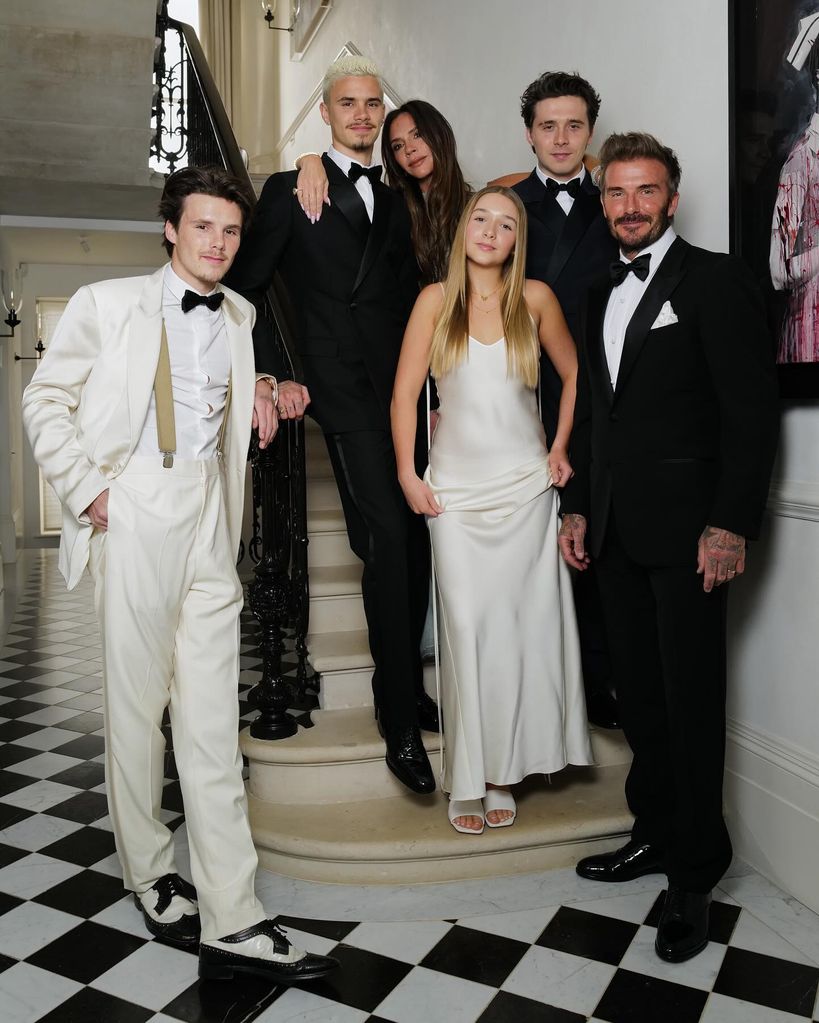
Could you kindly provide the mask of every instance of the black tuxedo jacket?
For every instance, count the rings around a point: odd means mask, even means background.
[[[553,289],[559,301],[571,332],[576,340],[584,300],[591,285],[607,274],[609,263],[618,256],[618,245],[611,235],[603,215],[599,191],[586,172],[580,190],[567,217],[555,200],[543,201],[544,187],[534,170],[529,177],[513,186],[525,205],[528,219],[527,277],[543,281]]]
[[[534,170],[529,177],[513,186],[524,203],[527,212],[528,232],[526,276],[543,281],[555,292],[573,337],[578,341],[583,304],[590,286],[608,273],[609,263],[618,256],[618,246],[610,233],[603,215],[599,192],[588,173],[584,175],[580,192],[574,201],[569,214],[565,214],[555,199],[544,200],[544,186]],[[541,358],[541,408],[544,425],[550,444],[556,430],[562,386],[558,375],[544,353]]]
[[[297,172],[275,173],[265,184],[248,231],[226,282],[262,310],[264,295],[278,269],[292,304],[296,348],[312,400],[310,411],[326,432],[389,428],[389,407],[404,328],[418,292],[418,270],[411,244],[409,217],[401,197],[380,182],[374,186],[374,216],[371,225],[360,195],[335,162],[324,155],[323,160],[329,180],[330,206],[315,225],[304,216],[293,194]],[[253,335],[257,366],[281,378],[289,375],[272,345],[271,325],[264,315],[258,315]]]
[[[723,528],[749,538],[757,537],[765,504],[778,435],[778,406],[773,344],[766,327],[764,305],[751,271],[740,259],[696,248],[677,237],[651,281],[628,326],[616,388],[612,389],[603,343],[603,319],[612,285],[594,288],[589,293],[579,352],[578,394],[572,442],[572,460],[576,475],[564,491],[561,511],[585,514],[589,522],[591,555],[599,555],[611,512],[621,541],[629,556],[642,565],[695,564],[698,538],[706,525]],[[678,320],[662,327],[652,327],[666,302]]]

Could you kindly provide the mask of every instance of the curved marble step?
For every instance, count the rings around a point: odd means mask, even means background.
[[[568,769],[547,782],[528,782],[518,800],[518,819],[513,827],[486,830],[479,836],[457,834],[446,820],[446,798],[439,792],[427,797],[404,793],[388,799],[364,800],[333,805],[297,805],[266,802],[249,793],[250,822],[261,865],[277,873],[301,879],[351,884],[416,883],[498,876],[570,866],[583,856],[617,847],[630,830],[632,822],[623,794],[627,765],[616,765],[597,769]]]

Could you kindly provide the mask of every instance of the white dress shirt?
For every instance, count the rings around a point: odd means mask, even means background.
[[[165,268],[162,305],[167,334],[172,383],[176,436],[176,457],[180,459],[210,460],[216,456],[218,437],[224,413],[230,369],[230,357],[222,308],[213,311],[203,304],[183,314],[180,301],[186,290],[193,290],[169,266]],[[159,453],[157,434],[155,397],[152,393],[147,415],[133,456],[142,457],[156,457]]]
[[[565,190],[561,190],[556,193],[556,200],[567,216],[570,212],[574,202],[574,198]],[[564,184],[541,170],[539,164],[536,168],[537,175],[545,187],[548,180],[553,180],[558,184]],[[582,165],[580,171],[568,181],[576,180],[582,182],[586,174],[585,167]]]
[[[367,176],[362,175],[354,184],[364,203],[369,219],[372,223],[374,212],[374,196],[372,184]],[[343,172],[347,176],[351,165],[356,162],[361,166],[370,166],[354,160],[338,151],[331,145],[328,149],[327,154]]]
[[[616,386],[626,333],[630,321],[648,286],[676,237],[673,227],[669,226],[663,235],[651,245],[640,251],[637,255],[651,254],[649,273],[644,282],[633,273],[628,273],[620,285],[612,289],[605,312],[603,332],[606,358],[608,364],[612,389]],[[630,262],[621,252],[620,256],[622,263]]]

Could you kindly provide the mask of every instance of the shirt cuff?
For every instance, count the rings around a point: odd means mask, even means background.
[[[263,380],[269,383],[272,389],[272,400],[275,405],[278,400],[278,386],[276,378],[269,375],[263,374],[261,375],[257,375],[256,382]]]

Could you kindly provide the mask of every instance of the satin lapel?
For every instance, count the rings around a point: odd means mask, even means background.
[[[132,311],[128,328],[127,357],[127,385],[129,408],[129,456],[139,440],[151,397],[158,359],[161,338],[162,304],[164,266],[146,279],[140,299]]]
[[[595,197],[586,193],[582,193],[576,197],[568,216],[564,216],[563,229],[553,250],[547,270],[547,282],[555,282],[569,258],[585,234],[590,224],[600,212],[599,196]],[[554,206],[560,205],[555,201]]]
[[[237,306],[227,299],[223,304],[225,326],[230,358],[230,370],[232,393],[225,455],[232,468],[243,464],[249,441],[250,427],[248,409],[252,407],[255,384],[255,376],[251,333],[246,324],[246,318]]]
[[[602,392],[610,404],[613,400],[614,392],[611,383],[611,378],[605,354],[605,346],[603,329],[606,309],[611,291],[611,285],[601,288],[591,288],[588,294],[586,323],[587,327],[587,354],[590,376],[597,378]]]
[[[359,239],[363,246],[366,242],[370,227],[369,220],[364,202],[354,185],[344,174],[335,162],[325,154],[322,159],[330,183],[329,194],[331,202],[331,211],[334,207],[342,215]]]
[[[535,170],[531,175],[517,186],[517,190],[526,207],[528,216],[535,218],[550,232],[559,238],[565,227],[567,217],[555,199],[547,196],[545,187],[538,177]]]
[[[615,392],[615,399],[622,391],[625,383],[651,332],[651,328],[664,304],[670,297],[684,274],[684,262],[688,246],[681,238],[677,238],[669,249],[658,270],[648,286],[629,323],[626,332]]]
[[[371,268],[382,248],[387,234],[388,224],[390,217],[390,196],[385,186],[379,183],[373,187],[374,197],[374,212],[373,221],[370,227],[367,243],[354,286],[352,290],[356,291]]]

